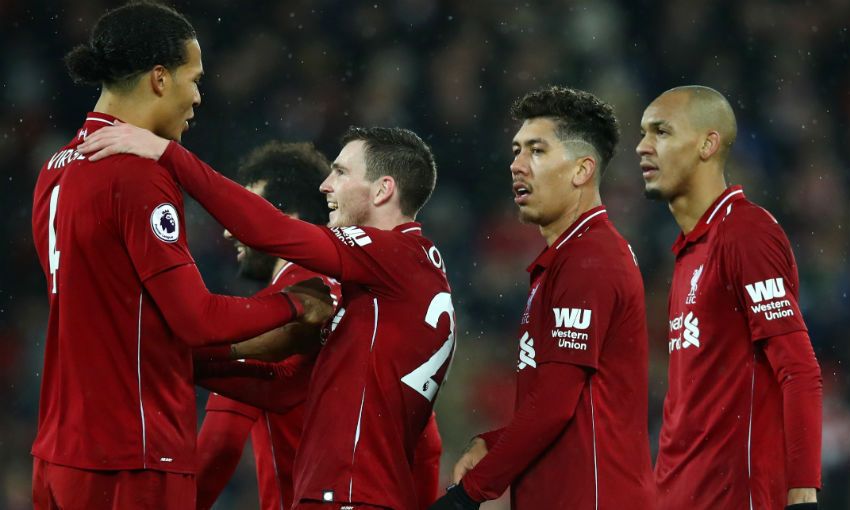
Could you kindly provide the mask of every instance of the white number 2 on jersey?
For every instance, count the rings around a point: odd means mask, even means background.
[[[53,188],[51,195],[49,213],[49,237],[48,241],[49,247],[49,268],[52,280],[52,293],[57,293],[57,283],[56,278],[59,267],[60,253],[56,248],[56,239],[55,220],[58,202],[60,187],[58,185]]]
[[[430,304],[424,321],[432,327],[436,328],[440,317],[444,314],[448,315],[450,323],[450,333],[442,346],[424,363],[400,379],[402,381],[431,402],[434,398],[440,385],[432,378],[452,355],[455,343],[455,323],[454,310],[450,294],[446,292],[436,294]]]

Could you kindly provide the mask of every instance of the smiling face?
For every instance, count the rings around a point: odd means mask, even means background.
[[[200,104],[201,100],[199,89],[199,82],[203,74],[203,68],[201,60],[201,50],[197,40],[193,39],[185,43],[187,61],[173,70],[169,73],[170,78],[161,98],[158,117],[154,132],[163,137],[173,140],[180,141],[184,132],[189,128],[188,121],[194,117],[194,108]]]
[[[512,143],[514,158],[510,168],[513,179],[514,202],[519,206],[520,219],[524,222],[536,224],[545,227],[567,216],[568,211],[576,205],[575,189],[572,183],[577,160],[570,157],[564,144],[557,138],[556,131],[557,125],[552,119],[543,117],[526,120],[515,136]]]
[[[700,145],[702,138],[688,117],[688,98],[684,93],[671,92],[662,95],[650,104],[644,112],[641,122],[641,140],[636,148],[645,184],[645,193],[648,198],[672,201],[677,197],[688,193],[691,180],[700,161]]]
[[[362,140],[354,140],[345,145],[331,166],[331,172],[320,186],[320,191],[325,194],[330,211],[328,227],[339,227],[355,225],[368,225],[371,217],[371,196],[373,183],[366,178],[366,143]]]

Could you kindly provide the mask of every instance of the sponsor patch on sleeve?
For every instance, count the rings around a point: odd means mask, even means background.
[[[349,226],[347,227],[335,227],[330,229],[338,239],[349,246],[358,246],[363,247],[372,243],[371,238],[360,228],[356,226]]]
[[[170,243],[176,242],[179,237],[179,218],[175,207],[169,203],[163,203],[154,208],[151,214],[150,221],[152,230],[156,237],[165,242]]]

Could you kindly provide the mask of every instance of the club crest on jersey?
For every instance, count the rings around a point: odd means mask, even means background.
[[[153,233],[161,240],[168,243],[174,243],[179,237],[179,221],[176,209],[171,203],[164,203],[157,206],[151,213],[150,222]]]
[[[539,283],[534,286],[530,292],[524,312],[521,319],[521,324],[528,324],[530,317],[530,308],[539,286]]]
[[[698,288],[698,283],[703,271],[703,265],[701,265],[696,269],[695,269],[690,282],[690,291],[686,299],[686,304],[690,305],[695,304],[697,288]]]

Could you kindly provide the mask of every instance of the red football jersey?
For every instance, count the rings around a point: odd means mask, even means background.
[[[415,447],[432,411],[433,404],[454,353],[455,317],[444,264],[438,249],[421,234],[421,226],[413,221],[388,230],[359,226],[326,229],[288,217],[261,198],[225,178],[176,143],[171,143],[159,160],[194,198],[245,244],[341,280],[343,301],[331,322],[329,337],[317,360],[306,402],[304,430],[295,460],[294,483],[295,503],[307,500],[338,503],[356,502],[402,510],[417,508],[416,492],[411,470]]]
[[[583,214],[529,266],[531,285],[525,312],[521,317],[516,402],[517,409],[535,388],[538,366],[547,363],[569,363],[590,369],[592,373],[580,396],[574,415],[560,436],[511,485],[512,508],[523,509],[566,508],[578,510],[651,509],[653,486],[648,435],[648,343],[642,278],[631,248],[610,223],[603,205]]]
[[[246,338],[285,323],[297,311],[291,300],[278,294],[254,299],[212,295],[206,290],[189,253],[183,223],[183,195],[167,171],[152,161],[122,154],[92,164],[75,150],[87,134],[114,122],[114,117],[91,112],[74,140],[52,156],[40,172],[34,193],[32,226],[35,245],[45,274],[50,307],[39,415],[39,428],[31,453],[48,462],[77,468],[110,470],[153,469],[191,474],[195,466],[195,407],[191,350],[187,342],[202,346],[204,339],[179,339],[166,322],[165,315],[184,332],[209,327],[209,343],[224,342],[227,337]],[[179,311],[157,308],[146,286],[156,289],[161,301],[191,303]],[[173,292],[167,292],[169,277],[163,273],[174,274]]]
[[[52,463],[87,469],[157,469],[186,473],[194,471],[195,415],[191,349],[175,338],[142,285],[144,280],[176,266],[194,263],[186,244],[182,194],[170,175],[153,161],[122,155],[91,163],[74,150],[87,134],[114,121],[113,117],[91,112],[75,139],[51,157],[42,169],[35,188],[33,210],[33,236],[46,277],[50,307],[40,404],[38,433],[31,453]]]
[[[292,482],[292,468],[303,425],[304,405],[300,404],[283,414],[264,411],[217,394],[211,393],[205,410],[212,411],[237,412],[256,420],[251,430],[251,438],[259,487],[260,508],[267,510],[291,509],[293,499]],[[319,277],[329,287],[335,307],[340,299],[340,284],[335,280],[312,272],[288,261],[274,277],[271,284],[257,294],[262,295],[283,291],[287,287],[304,280]],[[293,362],[310,364],[314,363],[316,355],[292,357],[281,363]],[[303,388],[305,400],[308,388]]]
[[[415,447],[432,412],[433,403],[454,351],[454,312],[443,262],[437,248],[421,234],[421,226],[408,222],[389,231],[366,227],[347,227],[324,230],[335,242],[341,260],[342,302],[332,322],[327,343],[320,352],[310,385],[303,434],[295,464],[295,501],[360,502],[399,510],[417,508],[415,484],[411,472]]]
[[[705,213],[691,233],[679,236],[673,248],[676,258],[669,300],[669,381],[655,472],[661,510],[746,509],[782,509],[786,502],[785,458],[781,391],[758,340],[806,329],[798,305],[799,284],[795,260],[785,233],[769,213],[745,199],[740,185],[727,189]]]

